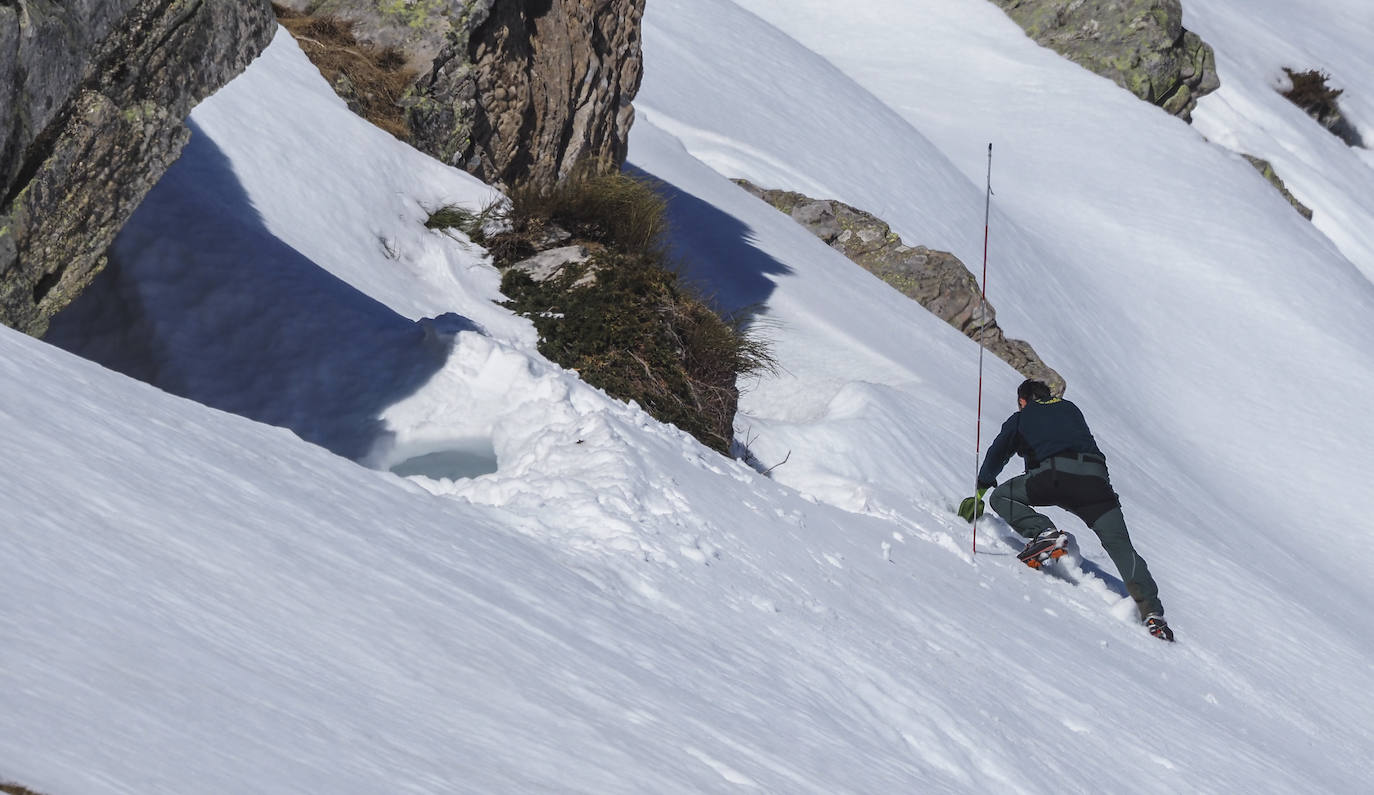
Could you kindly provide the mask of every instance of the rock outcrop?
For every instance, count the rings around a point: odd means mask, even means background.
[[[509,266],[510,269],[524,273],[534,282],[542,283],[562,276],[570,266],[581,265],[592,259],[592,254],[588,247],[583,245],[573,245],[545,250]],[[594,262],[587,266],[586,272],[571,282],[570,287],[574,289],[595,284],[598,267]]]
[[[470,47],[477,88],[473,151],[467,168],[480,178],[507,183],[528,177],[537,184],[552,184],[583,162],[616,171],[624,162],[633,115],[632,99],[639,89],[642,73],[640,26],[645,0],[547,0],[520,4],[498,3],[485,23],[475,31]]]
[[[1198,98],[1219,88],[1213,50],[1195,34],[1183,28],[1180,0],[993,0],[1036,41],[1096,73],[1112,80],[1140,98],[1157,105],[1188,121]]]
[[[905,244],[887,224],[873,215],[837,201],[812,199],[796,192],[763,189],[745,180],[735,180],[743,188],[788,215],[833,248],[923,306],[972,339],[982,341],[984,347],[1026,377],[1045,381],[1056,395],[1063,395],[1066,381],[1040,359],[1028,342],[1007,338],[996,322],[994,308],[987,304],[985,316],[977,279],[954,254]]]
[[[276,26],[267,0],[236,2],[195,2],[191,0],[74,0],[60,4],[30,0],[0,2],[0,169],[0,322],[34,335],[42,335],[50,317],[70,302],[106,264],[106,251],[121,227],[180,151],[191,134],[183,122],[193,106],[241,72],[269,43]]]
[[[353,33],[362,41],[400,48],[420,76],[403,102],[407,109],[409,143],[441,160],[463,168],[486,182],[508,187],[526,181],[550,186],[580,166],[612,171],[623,165],[633,112],[631,103],[640,86],[642,63],[640,29],[645,0],[438,0],[401,4],[384,0],[291,0],[285,5],[314,14],[330,14],[354,24]]]
[[[395,48],[404,52],[410,68],[421,73],[429,71],[452,37],[466,37],[472,26],[484,20],[495,0],[426,0],[403,2],[380,0],[276,0],[275,5],[303,15],[338,18],[353,24],[352,32],[359,39],[384,48]]]
[[[1296,198],[1287,188],[1285,183],[1277,174],[1269,161],[1250,155],[1242,154],[1243,158],[1253,166],[1270,184],[1274,186],[1289,203],[1307,220],[1311,221],[1313,217],[1313,211]]]

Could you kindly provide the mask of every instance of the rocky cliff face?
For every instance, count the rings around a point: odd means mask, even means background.
[[[645,0],[431,0],[400,4],[386,0],[292,0],[286,5],[315,14],[330,14],[354,24],[354,34],[362,41],[401,48],[409,65],[422,74],[406,98],[410,143],[439,159],[465,169],[489,183],[508,186],[529,180],[549,186],[581,165],[613,171],[623,164],[642,67],[640,26]]]
[[[521,4],[497,2],[486,22],[475,31],[470,48],[477,89],[473,152],[468,161],[471,171],[492,181],[506,182],[527,177],[542,185],[562,178],[581,162],[617,170],[625,159],[629,130],[633,120],[632,100],[639,88],[642,72],[640,29],[645,0],[538,0]]]
[[[813,199],[794,192],[763,189],[744,180],[735,180],[740,186],[787,214],[833,248],[923,306],[993,353],[1026,377],[1044,381],[1056,395],[1062,395],[1066,387],[1064,379],[1041,360],[1028,342],[1007,338],[996,322],[993,306],[984,304],[976,278],[954,254],[906,244],[879,218],[838,201]]]
[[[353,24],[353,33],[361,40],[382,48],[395,48],[406,53],[408,66],[416,72],[428,72],[443,49],[454,39],[465,40],[473,27],[484,20],[495,0],[406,0],[400,3],[393,0],[276,0],[275,5],[303,15],[319,17],[335,17]]]
[[[70,0],[61,4],[34,0],[0,1],[0,210],[0,323],[41,336],[50,317],[70,302],[104,266],[108,246],[145,195],[179,153],[190,134],[183,121],[196,103],[240,73],[271,39],[275,26],[268,1],[206,2],[199,0]]]
[[[1156,105],[1188,121],[1197,98],[1219,87],[1213,51],[1199,37],[1183,28],[1180,0],[993,0],[1037,42],[1050,48],[1090,70],[1112,80],[1141,98]]]

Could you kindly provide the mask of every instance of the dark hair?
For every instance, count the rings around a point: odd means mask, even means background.
[[[1028,379],[1019,386],[1017,392],[1018,399],[1022,399],[1028,401],[1043,401],[1051,399],[1052,395],[1050,388],[1047,384],[1041,381],[1033,379]]]

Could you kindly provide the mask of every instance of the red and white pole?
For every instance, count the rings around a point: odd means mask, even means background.
[[[975,479],[973,513],[973,530],[972,553],[977,555],[977,522],[978,516],[977,477],[981,456],[981,412],[983,385],[983,365],[984,343],[987,322],[986,315],[987,302],[986,297],[988,248],[990,217],[992,146],[989,142],[988,150],[987,183],[985,201],[985,227],[982,282],[980,292],[979,364],[975,455]]]

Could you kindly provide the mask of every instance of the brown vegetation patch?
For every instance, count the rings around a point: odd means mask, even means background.
[[[10,783],[0,783],[0,793],[7,793],[7,795],[42,795],[39,793],[18,785]]]
[[[327,15],[307,15],[274,3],[278,20],[293,36],[324,77],[354,112],[400,139],[407,140],[410,133],[406,112],[400,103],[419,75],[407,67],[404,53],[393,47],[381,47],[357,39],[353,32],[354,24],[350,21]]]
[[[1285,66],[1285,71],[1290,79],[1291,87],[1281,93],[1319,123],[1350,146],[1364,146],[1358,131],[1344,118],[1336,101],[1345,90],[1333,88],[1327,84],[1332,75],[1318,70],[1296,72]]]
[[[1284,96],[1318,120],[1332,116],[1339,113],[1336,100],[1344,90],[1331,88],[1327,83],[1330,78],[1329,74],[1316,70],[1310,70],[1298,73],[1285,67],[1285,71],[1290,78],[1291,86],[1289,90],[1282,92]]]
[[[664,240],[667,232],[666,203],[656,191],[654,183],[618,172],[604,173],[603,169],[588,169],[579,172],[547,190],[525,185],[515,187],[510,194],[513,210],[511,215],[512,233],[525,238],[542,236],[549,222],[556,223],[576,238],[600,243],[625,255],[661,263],[667,258]]]
[[[588,169],[550,189],[516,188],[511,192],[509,205],[493,213],[491,207],[477,214],[444,207],[430,218],[430,225],[460,228],[487,248],[498,266],[505,269],[501,289],[510,299],[508,306],[532,319],[540,336],[539,348],[542,354],[619,399],[636,402],[658,420],[674,424],[718,452],[730,454],[738,395],[737,376],[774,366],[764,343],[746,333],[741,319],[723,317],[681,280],[667,253],[665,203],[650,182],[619,173],[599,174]],[[572,243],[585,246],[592,258],[541,282],[510,266],[542,250]],[[505,230],[485,236],[480,229],[491,221]]]

